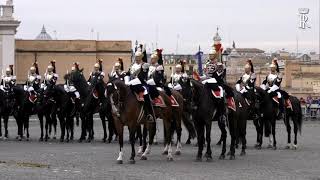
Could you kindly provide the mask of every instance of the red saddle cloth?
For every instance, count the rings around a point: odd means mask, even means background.
[[[279,104],[279,100],[277,96],[273,96],[275,97],[272,97],[273,101],[277,103],[278,104]]]
[[[227,104],[228,108],[234,110],[232,111],[236,111],[236,105],[233,97],[229,97],[228,99],[227,97]]]
[[[286,101],[285,99],[285,107],[287,108],[291,108],[289,109],[293,110],[291,101],[289,100],[291,99],[287,99]]]
[[[29,97],[28,98],[31,103],[34,103],[37,99],[37,95],[29,93]]]
[[[153,105],[157,107],[166,107],[165,103],[162,97],[160,96],[159,96],[153,99]]]
[[[179,105],[177,101],[176,100],[172,94],[170,97],[169,97],[171,102],[171,106],[175,107],[179,107]]]
[[[221,90],[220,89],[218,90],[211,90],[212,94],[215,98],[221,98]]]

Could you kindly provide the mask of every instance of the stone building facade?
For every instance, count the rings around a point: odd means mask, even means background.
[[[17,76],[17,82],[22,84],[26,80],[29,69],[34,62],[37,61],[39,66],[40,74],[43,75],[51,60],[55,60],[57,72],[60,75],[58,83],[64,83],[63,75],[70,71],[74,62],[80,62],[80,68],[84,68],[84,74],[87,79],[94,65],[98,59],[103,59],[103,64],[104,72],[107,73],[111,72],[114,63],[117,62],[119,57],[123,59],[126,70],[131,63],[131,41],[105,41],[83,40],[16,40],[15,59],[15,73]]]

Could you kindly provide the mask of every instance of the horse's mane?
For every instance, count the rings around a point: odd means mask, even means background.
[[[69,80],[73,82],[76,88],[79,92],[81,96],[85,96],[84,97],[88,95],[88,85],[86,80],[84,76],[83,76],[81,71],[77,72],[73,72],[76,73],[79,73],[74,75],[78,75],[78,81],[72,80],[71,78],[71,74],[72,72],[64,75],[64,79],[67,80]]]

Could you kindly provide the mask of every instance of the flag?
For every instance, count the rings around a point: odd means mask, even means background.
[[[198,73],[201,77],[203,74],[202,64],[202,60],[203,52],[201,50],[200,46],[199,45],[199,49],[197,53],[196,52],[196,56],[198,61]]]

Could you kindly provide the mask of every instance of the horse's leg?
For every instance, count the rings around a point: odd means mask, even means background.
[[[94,138],[93,123],[93,113],[90,113],[90,115],[88,119],[89,119],[89,127],[88,125],[89,129],[89,133],[88,137],[87,142],[91,142]]]
[[[2,118],[0,114],[0,137],[2,137]],[[0,111],[1,111],[1,110],[0,109]]]
[[[294,120],[296,121],[293,121],[294,129],[294,140],[293,149],[297,149],[298,145],[297,147],[297,141],[298,127],[298,123],[297,125],[298,120]],[[298,119],[298,117],[296,116],[292,118]]]
[[[212,159],[211,141],[211,130],[212,122],[210,119],[210,121],[206,123],[206,137],[207,149],[205,155],[205,156],[207,159],[207,161],[211,161]],[[225,154],[225,151],[224,152]]]
[[[143,138],[143,144],[142,151],[143,153],[141,154],[141,158],[139,159],[143,160],[147,160],[147,155],[146,157],[147,152],[146,151],[147,147],[149,144],[147,146],[147,142],[148,130],[146,126],[148,125],[144,124],[143,127],[143,131],[142,136],[143,134],[142,140]],[[149,138],[150,140],[150,137]]]
[[[221,136],[222,146],[222,150],[221,154],[219,158],[222,159],[226,158],[225,157],[226,149],[226,142],[227,136],[226,125],[224,121],[222,120],[223,116],[219,117],[222,119],[218,120],[219,127],[221,131]],[[231,151],[230,153],[232,153]]]
[[[115,134],[115,129],[112,115],[110,114],[112,113],[107,113],[108,127],[109,135],[108,139],[108,143],[111,143],[113,135]]]
[[[163,119],[162,117],[164,124],[164,128],[166,133],[165,134],[165,144],[167,148],[168,146],[168,151],[167,160],[169,161],[173,161],[172,152],[172,146],[171,139],[172,141],[172,136],[171,131],[172,133],[171,125],[171,121],[170,117],[172,117],[171,114],[172,113],[167,113],[163,113],[164,115]]]
[[[79,142],[81,142],[86,139],[86,133],[87,127],[86,129],[87,124],[86,126],[87,122],[86,124],[87,119],[84,113],[82,113],[80,114],[81,122],[81,135],[79,139]]]
[[[58,116],[60,124],[61,134],[60,138],[60,142],[63,142],[64,141],[65,131],[66,127],[65,129],[66,123],[66,121],[64,116],[60,113],[59,112]]]
[[[74,138],[74,118],[72,117],[70,117],[70,133],[71,133],[70,138],[71,142]]]
[[[197,139],[198,143],[197,141],[198,147],[198,151],[196,159],[198,161],[202,161],[202,154],[204,143],[204,124],[201,122],[196,122],[195,124],[198,136]],[[200,121],[200,119],[197,120]]]
[[[45,132],[46,130],[45,135],[45,141],[48,141],[49,136],[48,133],[48,127],[51,121],[51,119],[50,114],[47,114],[46,112],[45,119],[46,117],[45,128]]]
[[[242,118],[241,121],[241,126],[239,130],[240,130],[240,135],[242,142],[242,149],[240,155],[240,156],[244,156],[246,153],[246,147],[247,149],[246,143],[247,145],[246,136],[246,130],[247,126],[246,122],[247,124],[246,120],[247,122],[246,118]]]
[[[276,143],[277,145],[276,138],[276,131],[275,133],[276,127],[276,118],[274,118],[272,122],[272,130],[273,144],[273,149],[275,150],[277,148]]]
[[[52,117],[52,121],[54,132],[53,139],[56,139],[57,129],[57,116],[55,112],[52,114],[53,119]]]
[[[220,138],[216,145],[220,145],[219,146],[222,144],[223,140],[223,132],[225,129],[225,124],[219,120],[218,121],[218,126],[219,128],[221,133]]]
[[[143,152],[143,141],[142,136],[141,125],[138,125],[136,133],[137,137],[139,140],[139,146],[137,154],[137,156],[141,156]]]
[[[141,157],[141,160],[147,160],[147,154],[150,154],[151,150],[151,146],[153,143],[154,138],[156,131],[156,123],[154,122],[148,122],[148,127],[149,137],[149,141],[144,152]]]
[[[40,122],[40,128],[41,134],[39,140],[39,141],[43,141],[43,135],[44,137],[43,130],[43,114],[39,113],[38,114],[38,118]]]
[[[131,156],[129,162],[131,164],[135,164],[135,128],[133,127],[131,128],[129,128],[129,136],[131,147]]]
[[[290,116],[287,114],[286,114],[284,118],[284,123],[286,127],[287,133],[287,146],[286,144],[285,149],[290,149],[291,145],[291,129],[290,120]],[[285,112],[287,113],[289,112]]]
[[[179,114],[175,120],[176,125],[175,128],[176,126],[177,140],[177,145],[175,153],[176,155],[180,155],[181,153],[182,148],[181,141],[182,130],[181,123],[181,117]]]
[[[25,126],[24,127],[26,131],[26,141],[29,141],[29,135],[30,137],[29,132],[29,121],[30,119],[28,114],[24,119]]]
[[[115,122],[115,124],[119,137],[119,144],[120,148],[119,155],[117,159],[117,163],[120,164],[124,163],[123,162],[123,155],[124,157],[123,148],[123,125],[119,122]]]
[[[99,113],[100,114],[101,124],[102,122],[103,131],[104,135],[102,141],[105,142],[106,142],[107,137],[106,124],[106,118],[105,120],[106,115],[104,111],[103,113],[101,109]]]
[[[8,137],[8,121],[9,117],[7,116],[3,116],[4,122],[4,127],[5,131],[4,138],[7,139]]]

